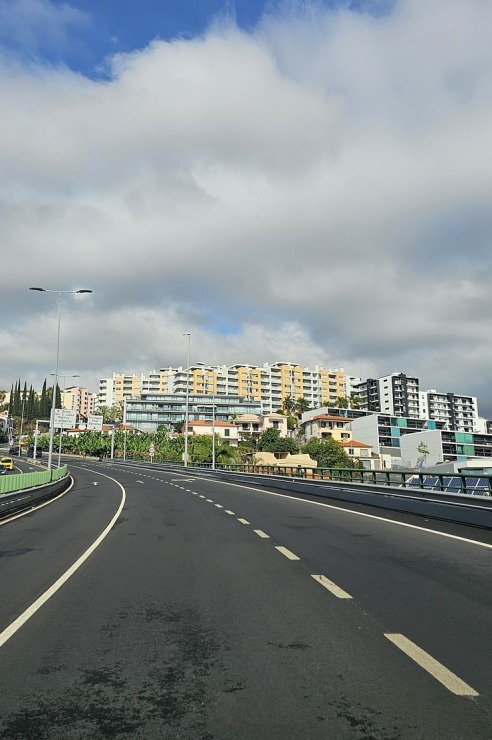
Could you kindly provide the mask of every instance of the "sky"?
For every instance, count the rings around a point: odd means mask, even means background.
[[[3,280],[0,301],[0,388],[8,390],[18,377],[38,388],[56,367],[58,294],[28,291],[34,285],[57,291],[92,289],[89,295],[62,294],[59,373],[81,375],[77,382],[97,392],[99,379],[117,372],[138,373],[187,363],[187,331],[191,334],[191,360],[214,364],[291,362],[337,368],[366,379],[399,371],[419,376],[421,389],[478,395],[480,415],[492,417],[491,367],[492,263],[492,4],[487,0],[361,0],[354,2],[295,0],[73,0],[0,0],[0,242]]]

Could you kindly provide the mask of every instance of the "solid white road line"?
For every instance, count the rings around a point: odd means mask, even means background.
[[[266,533],[261,530],[254,530],[255,533],[261,538],[271,538]]]
[[[90,556],[106,537],[114,526],[120,515],[125,503],[126,497],[126,492],[123,486],[113,478],[101,473],[96,473],[112,481],[118,485],[122,493],[120,504],[115,514],[107,526],[92,544],[75,562],[65,573],[61,576],[35,601],[5,629],[0,634],[0,647],[8,641],[69,579],[81,566]]]
[[[394,634],[386,633],[385,637],[411,658],[426,671],[453,693],[460,696],[479,696],[477,692],[444,666],[406,637],[400,634]]]
[[[243,518],[238,518],[237,521],[245,525],[249,525],[250,523],[249,521]]]
[[[312,575],[312,578],[318,582],[325,588],[338,598],[343,599],[352,599],[352,596],[338,586],[324,575]]]
[[[286,548],[282,546],[275,546],[275,550],[276,549],[287,558],[294,561],[300,560],[300,558]]]

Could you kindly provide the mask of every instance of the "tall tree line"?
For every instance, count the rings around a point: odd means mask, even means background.
[[[52,386],[48,387],[46,379],[44,381],[41,394],[37,393],[31,385],[28,389],[26,381],[22,386],[20,379],[11,388],[10,398],[8,411],[11,418],[23,418],[25,422],[30,422],[39,419],[49,419],[52,405],[52,396],[53,390]],[[57,383],[56,390],[56,407],[61,409],[61,392]]]

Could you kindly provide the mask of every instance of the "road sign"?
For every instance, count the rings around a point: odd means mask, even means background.
[[[102,431],[103,421],[103,415],[91,415],[88,417],[87,428],[89,430],[98,431]]]
[[[155,453],[155,447],[153,443],[151,443],[149,449],[149,455],[153,456]]]
[[[60,428],[65,429],[74,427],[76,424],[76,418],[77,414],[75,410],[61,409],[55,409],[54,414],[54,428]]]

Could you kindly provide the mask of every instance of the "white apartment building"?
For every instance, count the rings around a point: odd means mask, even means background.
[[[485,431],[479,419],[477,397],[467,396],[459,394],[438,392],[434,389],[419,392],[420,412],[420,418],[434,419],[443,422],[446,429],[454,430],[462,432],[474,432]]]
[[[304,398],[310,406],[334,405],[338,397],[346,397],[352,388],[353,376],[349,380],[343,369],[327,369],[316,365],[313,370],[287,361],[260,366],[243,364],[212,366],[196,363],[188,368],[176,368],[170,367],[152,371],[147,375],[126,375],[114,373],[113,377],[100,380],[99,404],[109,406],[126,398],[139,396],[141,392],[173,394],[186,394],[187,384],[191,394],[209,394],[238,396],[261,404],[262,413],[266,414],[277,410],[281,407],[285,397],[290,396],[295,399]]]
[[[376,411],[393,416],[397,416],[420,419],[419,398],[419,378],[398,372],[392,374],[375,379],[369,378],[364,381],[354,385],[354,391],[361,399],[363,408]]]
[[[62,404],[63,408],[76,411],[78,419],[87,419],[89,415],[93,415],[97,407],[98,399],[98,394],[89,391],[85,387],[73,386],[61,391]]]
[[[144,382],[147,378],[143,374],[139,375],[129,375],[121,373],[113,373],[112,378],[104,378],[99,380],[98,405],[110,407],[116,403],[122,403],[125,398],[139,396],[144,388]]]

